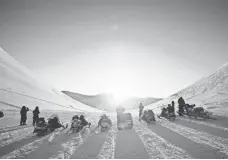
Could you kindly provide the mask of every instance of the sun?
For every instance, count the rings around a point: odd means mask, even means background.
[[[113,98],[116,103],[119,104],[123,102],[129,98],[129,96],[125,94],[121,94],[121,92],[117,92],[119,93],[113,93]]]

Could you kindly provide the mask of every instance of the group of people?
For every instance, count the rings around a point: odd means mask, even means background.
[[[161,114],[157,117],[161,118],[159,117],[164,117],[168,118],[172,116],[175,117],[176,117],[175,112],[175,103],[173,100],[170,105],[169,103],[167,109],[166,107],[162,108]]]
[[[140,123],[142,119],[143,120],[147,123],[148,123],[148,124],[152,122],[156,122],[154,113],[151,109],[149,110],[145,110],[143,113],[144,107],[142,103],[140,103],[139,106],[139,119]]]
[[[166,117],[166,118],[171,116],[176,117],[175,112],[175,103],[173,100],[170,105],[169,103],[167,107],[163,107],[161,113],[158,117],[160,118],[161,117]],[[189,108],[192,108],[196,105],[192,105],[186,104],[184,99],[182,98],[184,97],[180,97],[178,100],[178,112],[179,116],[183,116],[183,114],[185,113],[185,109],[187,114],[188,114]],[[143,115],[148,113],[148,111],[144,111],[143,113],[144,107],[141,102],[140,104],[139,107],[139,118],[143,118],[141,117],[145,116]]]
[[[27,117],[27,113],[29,110],[29,108],[25,106],[24,105],[20,111],[21,118],[20,123],[20,125],[26,125]],[[37,121],[39,118],[40,110],[39,112],[39,107],[37,106],[33,112],[33,126],[35,126],[37,122]]]
[[[192,109],[195,107],[195,104],[193,104],[191,105],[187,103],[186,105],[184,98],[183,100],[183,97],[181,97],[178,99],[179,109],[179,113],[178,111],[179,116],[183,116],[184,114],[189,115],[189,113],[191,110]],[[202,107],[198,107],[197,106],[196,111],[200,110],[204,110],[203,109]]]
[[[85,119],[84,115],[80,115],[80,118],[78,115],[74,115],[72,118],[72,125],[74,121],[75,122],[78,122],[76,123],[82,125],[80,126],[85,126],[89,125],[90,128],[91,123],[90,123]]]

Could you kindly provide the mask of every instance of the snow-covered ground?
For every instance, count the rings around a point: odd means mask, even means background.
[[[101,111],[82,104],[72,99],[43,83],[28,70],[13,59],[8,54],[1,50],[0,55],[0,110],[4,111],[5,116],[0,119],[0,158],[5,159],[11,158],[44,159],[52,158],[79,159],[88,158],[111,159],[116,158],[120,159],[124,158],[131,159],[139,158],[156,159],[164,158],[171,159],[203,158],[212,159],[220,159],[228,158],[228,117],[215,116],[218,120],[210,120],[202,121],[186,118],[188,117],[178,117],[174,122],[170,122],[164,119],[157,119],[156,124],[149,126],[144,123],[139,123],[138,119],[134,117],[134,126],[132,130],[117,130],[116,125],[116,116],[114,112],[108,114],[112,120],[114,126],[106,133],[102,133],[97,126]],[[176,102],[179,97],[183,96],[187,103],[194,103],[198,106],[202,106],[217,114],[228,115],[227,112],[228,65],[224,65],[213,74],[204,78],[191,86],[153,105],[148,106],[145,108],[154,108],[169,104],[173,100]],[[32,133],[34,129],[32,125],[32,113],[28,112],[27,126],[19,126],[20,118],[20,109],[23,104],[32,110],[38,105],[41,109],[40,117],[48,118],[52,114],[58,114],[60,118],[65,124],[70,122],[73,115],[77,114],[79,115],[84,114],[87,120],[92,123],[91,128],[85,128],[79,133],[73,133],[68,129],[59,129],[45,136],[39,137]],[[138,117],[138,110],[132,110],[132,116]],[[161,112],[159,107],[156,112]]]
[[[146,106],[145,108],[155,109],[153,110],[157,113],[160,113],[161,109],[162,106],[166,106],[172,102],[170,101],[175,101],[176,107],[178,106],[177,102],[178,98],[182,96],[185,99],[186,103],[192,104],[196,104],[196,106],[200,106],[215,114],[219,115],[228,116],[228,62],[218,69],[212,74],[203,78],[190,86],[174,94],[169,97],[162,100],[154,104]]]
[[[185,117],[177,118],[175,122],[170,122],[163,119],[159,119],[156,124],[149,126],[144,123],[139,123],[138,119],[134,119],[134,128],[131,130],[117,130],[114,118],[112,118],[114,126],[107,132],[100,132],[99,128],[97,128],[98,114],[85,115],[92,124],[91,128],[86,128],[79,133],[72,133],[69,129],[59,129],[48,135],[42,137],[38,137],[32,133],[33,127],[29,126],[25,126],[24,128],[5,128],[4,130],[0,130],[0,158],[6,159],[10,158],[35,159],[37,158],[42,159],[55,158],[74,159],[111,159],[115,158],[120,159],[164,159],[185,159],[194,158],[219,159],[228,158],[228,129],[227,118],[223,119],[218,118],[217,121],[210,120],[204,121],[191,120]],[[61,112],[60,116],[65,123],[70,119],[70,112]]]

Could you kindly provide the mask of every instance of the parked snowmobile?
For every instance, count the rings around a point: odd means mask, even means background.
[[[34,129],[33,133],[37,133],[38,136],[46,135],[47,134],[54,131],[55,129],[63,127],[63,128],[67,128],[68,126],[66,125],[65,127],[62,123],[61,121],[60,123],[58,116],[56,115],[52,115],[48,120],[48,122],[45,122],[45,119],[42,117],[41,117],[37,120],[37,124]]]
[[[190,117],[194,117],[195,119],[199,118],[206,119],[211,119],[210,115],[213,114],[207,111],[207,110],[202,107],[195,107],[197,108],[193,108],[188,111],[188,116]]]
[[[169,113],[167,108],[163,107],[165,108],[162,108],[161,114],[157,116],[160,120],[162,116],[163,117],[168,120],[170,121],[174,121],[176,118],[176,116],[174,112]],[[178,114],[178,111],[177,112]]]
[[[111,119],[110,121],[110,117],[109,119],[104,113],[103,117],[102,115],[98,123],[98,127],[101,127],[101,132],[106,132],[111,128],[112,124]]]
[[[176,117],[174,113],[169,113],[167,117],[166,117],[169,121],[173,121],[177,118]]]
[[[74,132],[78,132],[82,130],[83,128],[82,122],[79,118],[78,115],[74,115],[76,116],[73,116],[71,124],[71,126],[70,130],[72,130]]]
[[[131,113],[122,113],[124,114],[120,114],[119,117],[119,121],[117,125],[118,125],[118,128],[119,130],[124,129],[132,129],[133,127],[133,119]]]
[[[151,124],[156,122],[155,115],[153,111],[151,110],[145,110],[141,118],[141,120],[145,121],[146,123],[150,125]]]
[[[45,119],[43,117],[39,117],[41,118],[38,118],[36,126],[35,125],[33,133],[37,133],[38,136],[45,135],[48,131],[48,125],[46,121],[45,123]]]

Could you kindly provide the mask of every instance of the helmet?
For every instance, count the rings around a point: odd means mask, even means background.
[[[85,119],[84,116],[85,115],[80,115],[80,119],[79,117],[80,120]]]
[[[52,114],[50,117],[50,119],[54,119],[55,118],[59,119],[58,115],[56,114]]]
[[[72,119],[72,120],[77,119],[79,119],[79,116],[78,115],[74,115]]]

